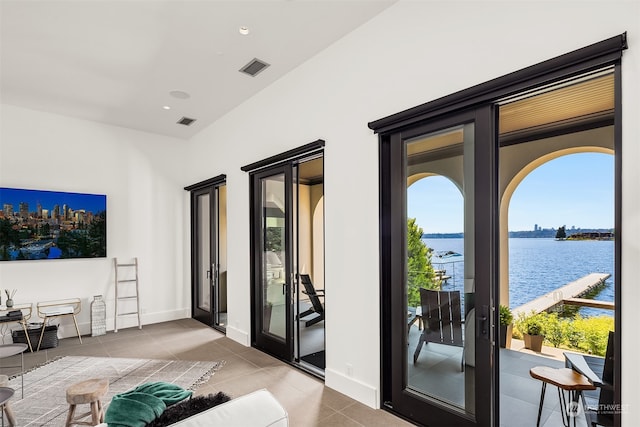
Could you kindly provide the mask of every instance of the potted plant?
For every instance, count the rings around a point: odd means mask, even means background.
[[[525,317],[523,322],[521,331],[523,334],[524,343],[526,348],[536,352],[540,352],[542,348],[542,343],[544,339],[543,330],[543,320],[539,314],[532,314]]]
[[[501,348],[511,348],[511,343],[513,327],[513,315],[509,307],[505,305],[499,305],[499,343]]]

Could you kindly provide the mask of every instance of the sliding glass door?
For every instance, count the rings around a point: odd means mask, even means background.
[[[495,175],[491,169],[493,152],[491,133],[478,123],[489,121],[493,110],[489,107],[438,120],[390,135],[383,147],[383,179],[397,184],[392,191],[383,191],[382,230],[382,251],[390,250],[390,256],[383,260],[383,298],[389,310],[382,320],[390,329],[389,341],[383,355],[384,365],[390,367],[384,375],[386,406],[425,425],[492,425],[493,396],[484,390],[491,389],[494,376],[494,352],[491,338],[494,273],[492,252],[496,249],[495,218],[491,215],[496,201]],[[458,247],[435,249],[422,237],[424,230],[459,232]],[[430,180],[448,182],[446,193],[437,193],[424,184]]]
[[[242,169],[251,172],[251,190],[252,294],[253,324],[252,339],[253,345],[285,361],[294,363],[317,376],[323,376],[325,365],[325,320],[324,245],[324,163],[319,143],[313,143],[310,150],[302,150],[298,155],[289,157],[286,152],[280,161],[257,162],[258,170],[253,170],[254,164]]]
[[[620,62],[626,45],[626,33],[369,123],[369,127],[379,134],[380,170],[380,201],[382,373],[382,406],[421,425],[498,425],[514,423],[513,413],[525,420],[535,419],[539,395],[530,393],[532,382],[528,373],[533,364],[550,365],[550,359],[527,355],[527,359],[505,347],[498,358],[498,306],[509,304],[508,211],[511,195],[527,174],[548,161],[582,152],[615,153],[615,243],[608,248],[615,251],[614,316],[615,331],[620,331],[620,240],[625,235],[621,230],[620,201],[621,97]],[[606,408],[620,407],[621,379],[620,352],[614,354],[612,393],[607,393]],[[422,232],[445,235],[450,246],[457,240],[457,247],[445,247]],[[620,333],[613,334],[613,348],[620,348]],[[424,182],[438,182],[440,191],[432,191]],[[620,424],[620,411],[613,413],[614,426]],[[458,216],[461,227],[450,221]]]
[[[254,225],[253,224],[254,240],[255,319],[257,332],[255,339],[257,345],[280,358],[290,359],[293,351],[293,331],[291,319],[292,315],[293,258],[292,253],[292,221],[291,217],[293,192],[290,184],[292,171],[290,165],[284,165],[253,175]]]
[[[224,181],[212,182],[207,182],[185,188],[191,191],[192,217],[192,317],[223,332],[226,328],[227,320],[227,248],[226,186]]]

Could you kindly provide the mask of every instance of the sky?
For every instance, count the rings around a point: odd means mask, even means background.
[[[580,153],[560,157],[544,164],[532,171],[520,184],[513,194],[509,209],[509,231],[533,230],[536,224],[542,228],[557,228],[561,226],[581,228],[614,228],[614,155],[591,153]],[[435,176],[419,180],[408,188],[408,217],[415,218],[425,233],[454,233],[463,231],[463,198],[456,186],[445,177]]]
[[[106,195],[85,194],[61,192],[29,190],[6,188],[0,188],[0,210],[6,204],[12,204],[14,208],[14,212],[18,212],[20,202],[28,202],[30,212],[35,212],[37,208],[39,202],[43,208],[53,212],[53,207],[57,204],[62,209],[64,204],[74,210],[84,210],[95,214],[106,209]]]

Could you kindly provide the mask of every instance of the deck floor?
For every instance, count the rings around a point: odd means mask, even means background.
[[[559,368],[564,367],[563,350],[544,346],[540,354],[524,348],[524,343],[519,340],[512,340],[512,349],[501,349],[499,355],[500,377],[500,426],[509,427],[516,425],[520,427],[535,426],[537,417],[542,382],[530,377],[529,371],[532,367],[541,365]],[[413,366],[412,359],[419,332],[416,325],[410,331],[408,351],[409,361],[409,383],[412,387],[434,394],[454,404],[464,405],[464,388],[465,374],[459,371],[462,348],[430,343],[422,349],[417,364]],[[540,425],[544,427],[559,427],[563,426],[557,392],[553,386],[548,385]],[[584,415],[580,415],[577,420],[577,426],[586,427]]]

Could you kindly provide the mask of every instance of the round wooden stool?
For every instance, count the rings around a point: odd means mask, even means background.
[[[4,420],[5,415],[9,425],[12,427],[17,425],[16,422],[15,417],[11,408],[7,400],[2,406],[3,416],[3,420]],[[8,387],[8,375],[0,375],[0,387]]]
[[[67,427],[74,425],[90,425],[94,426],[104,422],[104,412],[101,400],[106,394],[109,388],[109,383],[108,379],[90,379],[70,386],[66,391],[66,399],[69,404],[69,411],[66,423]],[[90,404],[90,412],[85,413],[74,418],[76,406],[80,404]],[[84,418],[91,414],[91,421],[80,421]]]

